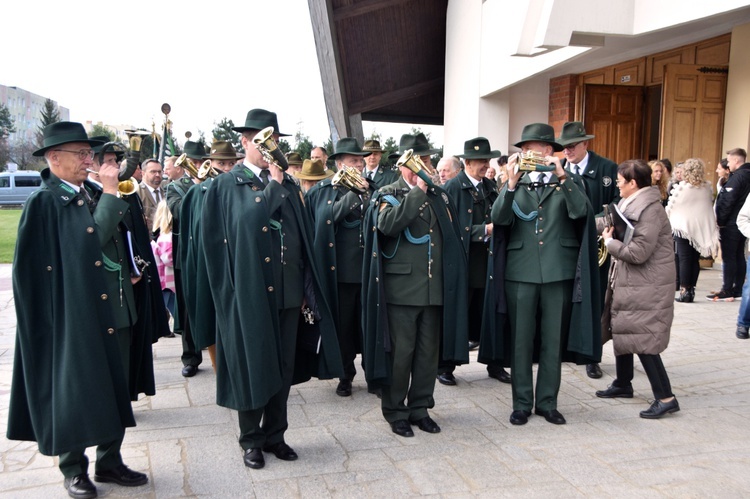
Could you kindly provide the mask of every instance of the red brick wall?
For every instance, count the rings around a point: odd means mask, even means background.
[[[578,76],[576,75],[567,75],[550,79],[549,100],[549,124],[555,128],[556,136],[559,135],[565,122],[574,120],[575,116],[575,94]]]

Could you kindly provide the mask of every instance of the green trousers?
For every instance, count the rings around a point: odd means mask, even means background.
[[[387,421],[407,420],[416,421],[428,415],[427,409],[435,406],[433,397],[439,353],[440,327],[442,312],[442,306],[429,306],[419,307],[388,304],[388,320],[392,345],[391,357],[392,363],[392,380],[390,386],[384,386],[382,390],[382,412]]]
[[[531,411],[534,406],[538,409],[546,411],[557,409],[557,397],[560,385],[562,348],[567,337],[567,331],[570,323],[572,288],[573,280],[540,284],[506,281],[506,293],[511,331],[511,357],[513,409]],[[532,368],[535,340],[537,334],[539,346],[539,361],[536,386],[536,399],[534,395]]]

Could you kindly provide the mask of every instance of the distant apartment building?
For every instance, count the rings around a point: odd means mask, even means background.
[[[14,122],[16,132],[11,134],[9,138],[10,142],[15,142],[23,139],[31,141],[35,140],[40,122],[41,114],[47,97],[35,94],[27,90],[12,86],[0,85],[0,103],[7,107]],[[61,121],[67,121],[71,118],[69,109],[58,105],[56,101],[52,101],[57,105]]]

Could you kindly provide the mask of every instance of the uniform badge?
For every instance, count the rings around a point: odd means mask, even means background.
[[[442,191],[441,195],[446,205],[449,205],[450,203],[447,193],[443,192]]]
[[[609,187],[612,183],[612,179],[608,176],[604,176],[602,179],[603,186],[605,187]]]

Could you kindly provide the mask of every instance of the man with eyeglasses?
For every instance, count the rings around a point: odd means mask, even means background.
[[[603,205],[620,202],[619,190],[616,186],[617,170],[617,164],[609,159],[598,155],[592,151],[588,150],[589,142],[595,135],[587,135],[582,122],[566,122],[563,127],[561,134],[556,141],[562,145],[565,159],[560,162],[566,170],[580,176],[584,183],[585,189],[595,214],[600,214],[603,210]],[[608,256],[605,262],[599,268],[600,296],[601,304],[603,308],[611,257]],[[586,366],[587,376],[594,379],[602,378],[602,372],[599,365],[593,363]]]
[[[324,289],[335,319],[344,372],[336,389],[336,394],[343,397],[352,396],[352,382],[356,374],[354,362],[357,354],[362,352],[361,306],[361,292],[363,252],[361,222],[364,204],[368,203],[370,191],[362,195],[341,186],[334,186],[329,178],[318,183],[307,193],[306,199],[314,224],[314,249],[316,253],[318,270],[323,279]],[[335,153],[330,156],[339,171],[346,167],[354,168],[360,177],[365,167],[365,162],[371,153],[362,149],[355,138],[345,137],[336,142]],[[362,179],[364,185],[370,185],[367,180]]]
[[[7,435],[8,439],[37,441],[41,454],[59,456],[59,465],[69,497],[94,498],[98,492],[88,476],[87,447],[97,445],[95,481],[138,487],[147,483],[147,476],[124,466],[120,450],[126,427],[135,426],[128,390],[129,366],[131,327],[137,320],[132,284],[138,280],[132,277],[122,233],[118,231],[129,204],[118,196],[118,167],[106,162],[99,170],[102,193],[97,204],[92,203],[94,192],[86,182],[94,153],[92,147],[102,143],[88,138],[81,123],[60,122],[44,127],[42,147],[33,154],[44,157],[49,167],[42,172],[43,186],[29,197],[20,220],[13,272],[13,282],[17,319],[15,358],[9,410]]]

